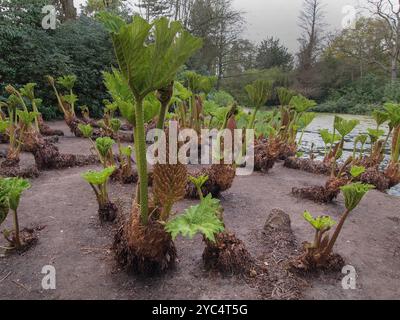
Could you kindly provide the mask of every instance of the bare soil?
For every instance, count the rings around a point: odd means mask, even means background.
[[[39,242],[27,252],[0,257],[0,299],[264,299],[400,299],[400,199],[377,191],[371,191],[349,218],[335,248],[345,260],[347,264],[356,267],[357,275],[357,290],[344,290],[341,285],[342,273],[303,276],[297,279],[285,270],[285,259],[300,252],[301,242],[313,240],[313,230],[302,218],[303,211],[307,209],[314,215],[330,214],[337,219],[344,208],[344,201],[341,194],[333,204],[323,205],[291,196],[291,187],[303,187],[325,183],[326,177],[286,168],[278,163],[268,174],[256,173],[251,176],[236,178],[232,188],[222,194],[222,202],[227,228],[243,241],[254,258],[268,270],[268,274],[258,274],[254,282],[247,277],[225,276],[206,272],[202,263],[204,244],[200,235],[192,240],[177,238],[176,245],[179,260],[176,269],[161,277],[146,279],[127,274],[116,267],[111,250],[116,224],[100,224],[97,212],[98,206],[92,190],[80,176],[84,172],[97,166],[41,172],[39,177],[32,180],[32,188],[23,195],[19,211],[21,227],[45,227],[39,233]],[[263,227],[271,211],[277,207],[290,215],[295,242],[285,245],[278,245],[273,238],[263,234]],[[49,123],[52,129],[62,129],[66,135],[57,144],[62,153],[89,154],[89,142],[72,136],[63,122]],[[123,185],[113,182],[110,186],[110,197],[120,208],[124,214],[128,214],[134,190],[134,185]],[[41,288],[42,268],[47,265],[54,265],[57,273],[57,289],[46,291]],[[197,201],[184,200],[174,208],[180,212]],[[33,164],[33,157],[25,153],[20,160],[24,165]],[[0,246],[6,243],[0,238]],[[6,226],[11,227],[9,218]],[[2,151],[7,145],[0,145]]]

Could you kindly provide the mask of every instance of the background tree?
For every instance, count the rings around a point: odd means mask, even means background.
[[[82,10],[84,15],[90,16],[94,16],[97,13],[103,10],[107,10],[111,11],[120,15],[124,15],[126,16],[129,12],[130,11],[127,5],[127,1],[125,0],[87,0],[86,4],[82,5]]]
[[[44,30],[41,25],[43,16],[41,8],[49,3],[45,0],[14,0],[8,1],[0,0],[0,60],[0,96],[5,95],[4,88],[7,84],[12,84],[17,88],[29,82],[37,83],[36,96],[44,100],[40,110],[47,119],[59,116],[54,96],[46,83],[45,76],[49,74],[56,77],[68,74],[74,74],[79,78],[75,90],[79,98],[78,105],[87,105],[90,109],[92,116],[101,116],[102,100],[108,98],[102,79],[102,71],[109,69],[114,62],[112,45],[108,36],[103,27],[94,20],[84,16],[58,25],[56,30]]]
[[[357,69],[357,73],[352,76],[353,81],[357,77],[363,77],[370,72],[377,72],[377,68],[381,69],[384,73],[390,74],[390,69],[388,64],[390,60],[388,52],[385,48],[385,39],[388,32],[386,26],[381,19],[376,19],[363,17],[356,21],[355,27],[350,29],[345,29],[335,36],[332,40],[327,49],[335,55],[350,65]]]
[[[391,79],[394,83],[398,79],[400,56],[400,0],[368,0],[368,9],[376,16],[380,17],[387,28],[387,32],[385,35],[384,50],[388,52],[390,56],[390,67]]]
[[[298,55],[298,72],[297,79],[299,83],[299,88],[297,89],[304,94],[312,97],[316,95],[318,88],[315,87],[315,82],[313,81],[313,77],[316,73],[312,70],[316,63],[317,59],[323,48],[324,32],[324,28],[326,25],[324,22],[325,14],[321,0],[304,0],[303,7],[299,17],[299,26],[302,30],[302,34],[298,40],[300,45],[300,49]]]
[[[293,66],[293,56],[289,53],[287,48],[281,44],[279,39],[275,39],[273,36],[262,41],[258,49],[256,60],[256,67],[260,69],[268,69],[274,67],[281,67],[285,69],[291,69]]]
[[[164,16],[170,17],[171,13],[170,0],[139,0],[136,4],[137,8],[138,7],[141,14],[147,21],[151,21],[152,20],[159,17]]]
[[[73,20],[77,18],[77,9],[75,8],[73,0],[56,0],[59,2],[61,9],[61,13],[62,13],[61,17],[62,21],[64,21]]]

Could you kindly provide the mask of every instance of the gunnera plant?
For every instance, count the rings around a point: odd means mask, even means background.
[[[85,181],[87,181],[92,188],[96,196],[98,203],[99,207],[98,211],[100,220],[103,222],[112,222],[117,218],[118,209],[116,205],[110,201],[107,189],[107,184],[109,179],[115,170],[115,167],[108,167],[100,171],[89,171],[83,174],[82,176]]]
[[[134,127],[135,151],[139,179],[136,197],[129,219],[120,228],[115,238],[114,248],[118,262],[129,270],[143,274],[151,274],[163,272],[175,265],[176,249],[171,236],[165,229],[165,221],[171,213],[170,209],[175,201],[184,196],[187,177],[186,168],[183,164],[160,164],[154,167],[153,198],[149,196],[144,117],[144,101],[147,96],[160,89],[164,88],[173,81],[179,69],[202,45],[202,41],[188,33],[178,21],[171,22],[165,18],[157,19],[150,23],[138,16],[134,16],[130,24],[118,17],[106,12],[101,12],[98,16],[110,33],[119,66],[120,79],[130,90],[133,100],[130,104],[126,105],[120,110],[122,114]]]
[[[189,179],[193,184],[197,191],[201,203],[186,210],[186,214],[171,220],[166,227],[174,239],[179,234],[192,238],[195,234],[199,232],[203,234],[203,240],[206,246],[202,256],[205,267],[209,270],[213,270],[227,274],[241,274],[250,270],[253,265],[253,261],[243,242],[236,237],[235,234],[226,230],[223,218],[223,209],[218,199],[213,198],[211,194],[204,196],[202,188],[209,178],[204,175],[196,177],[190,176]]]
[[[337,161],[341,158],[345,141],[345,137],[351,133],[360,122],[357,120],[346,120],[340,117],[335,116],[333,135],[326,133],[331,143],[331,149],[328,153],[330,172],[330,176],[325,185],[326,186],[315,186],[303,188],[293,188],[292,193],[297,196],[315,201],[321,203],[328,203],[333,201],[340,193],[340,187],[345,185],[350,181],[346,175],[348,168],[353,162],[353,158],[349,157],[341,166],[340,168],[337,168]],[[332,145],[336,138],[336,131],[338,132],[341,138],[339,143],[335,146]]]
[[[0,178],[0,225],[6,220],[11,210],[13,217],[14,230],[3,229],[2,234],[10,246],[3,248],[7,251],[21,251],[26,249],[37,241],[37,237],[32,230],[25,229],[21,230],[18,215],[18,209],[23,192],[31,187],[30,183],[27,180],[19,178]]]
[[[390,182],[390,187],[397,185],[400,181],[400,104],[389,103],[385,104],[385,109],[388,115],[389,121],[389,130],[392,134],[392,139],[390,160],[389,164],[386,170],[385,169],[385,174],[388,178]]]
[[[224,157],[220,157],[219,163],[213,164],[209,167],[200,170],[193,174],[194,177],[207,176],[208,178],[202,187],[203,195],[211,194],[214,197],[219,197],[221,193],[231,188],[236,175],[236,164],[224,164]],[[236,112],[236,106],[233,104],[226,114],[224,122],[221,128],[221,132],[226,129],[230,130],[233,136],[234,129],[236,128],[235,116]],[[189,180],[186,189],[186,198],[193,199],[198,199],[199,195],[196,186]],[[224,154],[222,141],[221,141],[219,152],[220,154]],[[217,150],[214,150],[217,154]]]
[[[314,218],[307,210],[304,214],[304,219],[311,224],[315,231],[314,241],[311,243],[306,243],[304,246],[304,253],[290,264],[296,269],[307,271],[312,271],[320,269],[329,269],[340,270],[344,264],[343,258],[333,253],[333,249],[336,242],[350,213],[356,208],[368,191],[374,188],[374,186],[360,183],[354,183],[341,187],[341,190],[344,196],[346,209],[341,216],[339,221],[332,235],[330,234],[331,228],[337,224],[330,216],[321,216]]]
[[[29,100],[32,108],[32,111],[36,113],[35,122],[35,129],[39,132],[44,136],[64,136],[64,131],[51,129],[44,121],[39,109],[42,104],[42,99],[35,98],[35,91],[36,83],[29,83],[25,85],[20,89],[21,96]]]

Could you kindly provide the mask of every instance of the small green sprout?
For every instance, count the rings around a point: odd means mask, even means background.
[[[189,179],[195,186],[199,195],[200,199],[202,199],[204,198],[202,190],[202,188],[204,185],[209,179],[209,177],[205,175],[200,175],[202,176],[196,177],[198,178],[191,176],[190,175]]]
[[[100,171],[95,171],[91,170],[87,172],[82,175],[83,179],[89,183],[93,190],[96,196],[99,206],[99,214],[101,219],[105,221],[113,221],[115,218],[115,212],[109,212],[110,208],[114,209],[114,205],[110,202],[107,189],[107,183],[109,179],[115,171],[116,167],[108,167]],[[106,211],[106,213],[103,212]]]
[[[319,216],[315,218],[307,211],[305,211],[303,215],[304,219],[308,222],[318,231],[330,230],[336,223],[330,216]]]
[[[354,166],[350,169],[350,173],[352,177],[352,178],[356,178],[360,177],[364,172],[365,174],[366,168],[362,166]]]
[[[0,225],[7,218],[10,208],[13,212],[14,216],[14,235],[11,240],[8,236],[12,233],[7,230],[3,231],[3,235],[10,244],[11,245],[10,249],[15,249],[19,250],[23,245],[20,236],[20,230],[18,218],[18,209],[22,193],[31,187],[30,183],[26,180],[21,178],[0,178]]]
[[[86,125],[80,124],[79,123],[78,128],[82,134],[85,138],[91,138],[93,134],[93,127],[89,124]]]

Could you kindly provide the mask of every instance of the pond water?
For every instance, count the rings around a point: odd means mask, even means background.
[[[314,145],[314,153],[317,159],[323,159],[324,153],[324,144],[322,139],[319,134],[319,129],[328,129],[331,133],[333,129],[334,114],[317,114],[317,116],[307,129],[304,135],[302,145],[301,147],[307,157],[308,156],[313,143]],[[367,116],[349,115],[339,115],[347,120],[352,119],[357,119],[361,122],[352,133],[346,139],[343,158],[347,158],[353,151],[355,137],[360,134],[366,134],[368,128],[376,128],[376,124],[372,117]],[[400,196],[400,185],[398,185],[387,192],[392,195]],[[388,145],[385,151],[385,158],[384,165],[386,165],[390,158],[390,145]],[[389,128],[386,126],[382,126],[382,130],[388,132]],[[366,151],[370,151],[370,145],[365,145]]]

